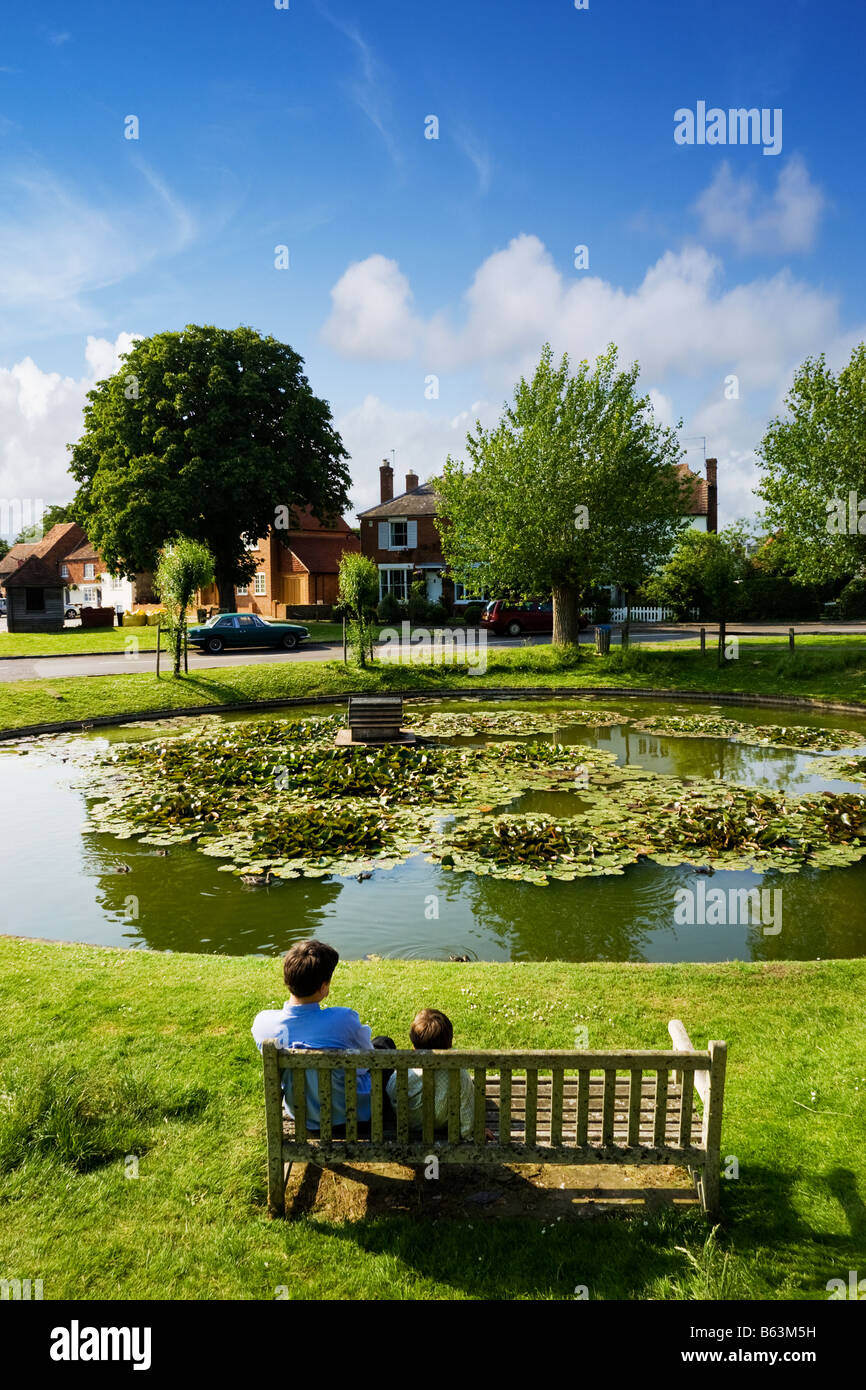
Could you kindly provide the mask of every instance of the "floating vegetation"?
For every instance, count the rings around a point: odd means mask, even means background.
[[[500,710],[485,712],[439,712],[411,711],[405,715],[403,722],[417,733],[427,737],[473,737],[486,734],[501,735],[516,735],[536,733],[552,733],[566,726],[608,727],[628,723],[629,717],[619,712],[593,708]]]
[[[827,751],[860,747],[866,742],[865,734],[850,730],[808,726],[755,725],[718,716],[691,716],[657,715],[638,721],[634,727],[642,732],[690,737],[710,737],[725,738],[749,745],[799,749],[806,751]]]
[[[807,771],[815,772],[826,778],[859,782],[866,784],[866,756],[855,756],[847,758],[836,758],[826,757],[815,760],[807,765]]]
[[[665,865],[695,863],[728,868],[775,868],[784,872],[846,864],[866,855],[866,795],[825,793],[802,797],[709,781],[679,782],[640,768],[619,767],[612,750],[556,743],[542,737],[472,746],[334,747],[338,716],[317,720],[275,720],[240,724],[208,719],[177,736],[119,744],[81,761],[91,799],[91,828],[161,847],[184,842],[222,861],[225,872],[287,878],[368,872],[372,867],[389,868],[421,849],[445,868],[545,884],[548,880],[617,873],[646,858]],[[850,731],[740,725],[736,720],[658,716],[639,725],[649,731],[732,738],[731,728],[783,747],[785,736],[850,740]],[[528,791],[576,791],[573,815],[509,814],[508,807]],[[819,759],[821,771],[866,777],[866,758]],[[452,717],[468,721],[488,717],[471,714]],[[598,709],[592,716],[623,719]]]

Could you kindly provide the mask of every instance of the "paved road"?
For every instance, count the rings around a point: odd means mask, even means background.
[[[155,652],[144,652],[135,658],[112,653],[90,656],[65,656],[45,658],[20,658],[0,660],[0,681],[32,679],[55,679],[72,676],[129,674],[155,670]],[[190,652],[189,661],[190,670],[280,662],[337,660],[341,654],[340,643],[310,643],[293,652],[276,650],[228,652],[215,656]],[[656,627],[632,631],[632,643],[649,643],[695,641],[700,630],[698,623],[676,628]],[[503,649],[549,644],[549,636],[511,639],[491,637],[488,644],[490,648]],[[827,624],[818,629],[821,634],[866,635],[866,624],[845,625]],[[788,635],[788,625],[771,625],[761,629],[761,635]],[[411,645],[412,655],[416,661],[429,652],[429,643]],[[388,654],[380,648],[379,654],[397,660],[408,657],[408,649],[394,649]],[[735,625],[729,629],[730,633],[756,633],[755,626]],[[815,625],[801,624],[794,627],[799,633],[816,632]],[[711,645],[715,635],[713,628],[707,628],[707,642]],[[591,645],[594,640],[590,634],[584,634],[584,644]],[[612,634],[615,645],[619,639],[618,631]],[[470,660],[478,659],[470,647]]]

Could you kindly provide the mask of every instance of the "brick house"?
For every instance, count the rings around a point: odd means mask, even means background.
[[[379,570],[380,598],[389,592],[401,602],[406,600],[414,571],[423,574],[428,601],[460,605],[468,601],[461,586],[457,585],[448,577],[436,520],[438,499],[431,483],[420,484],[416,473],[406,473],[406,490],[395,498],[393,491],[393,469],[385,459],[380,467],[380,503],[358,514],[361,528],[361,549],[363,554],[373,560]]]
[[[342,517],[333,526],[325,526],[308,507],[292,516],[295,524],[290,530],[271,530],[267,537],[258,539],[247,547],[257,561],[257,570],[250,583],[235,588],[235,607],[238,612],[250,611],[264,617],[286,617],[288,609],[310,608],[313,612],[294,616],[314,616],[317,609],[327,608],[336,603],[339,563],[344,552],[358,552],[361,543]],[[216,586],[212,585],[198,594],[198,607],[217,609],[219,602]]]
[[[380,467],[380,503],[358,514],[361,527],[361,551],[378,566],[380,598],[389,592],[402,602],[407,598],[413,573],[423,573],[427,598],[432,602],[442,601],[458,609],[472,600],[463,587],[448,578],[436,522],[437,498],[431,483],[420,484],[417,474],[407,472],[405,492],[395,497],[393,491],[394,471],[386,458]],[[717,459],[706,459],[707,477],[703,478],[682,463],[677,466],[680,476],[692,484],[685,517],[695,529],[713,532],[717,531]],[[615,603],[622,601],[618,586],[605,586],[611,589]]]

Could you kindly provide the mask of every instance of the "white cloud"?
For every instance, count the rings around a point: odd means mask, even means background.
[[[89,369],[80,379],[42,371],[29,356],[9,368],[0,368],[0,497],[8,499],[40,499],[46,504],[68,502],[74,493],[75,485],[68,472],[69,457],[66,445],[80,437],[86,393],[96,381],[116,370],[120,353],[127,351],[135,335],[121,333],[114,342],[88,337],[84,355]]]
[[[694,205],[700,217],[702,234],[707,240],[728,241],[741,252],[774,254],[807,251],[814,245],[821,216],[826,206],[826,199],[820,188],[811,182],[805,163],[799,156],[794,156],[780,169],[773,194],[762,194],[755,181],[747,177],[736,179],[727,160],[720,166],[713,181]]]
[[[323,329],[323,336],[326,342],[345,357],[399,360],[413,356],[416,347],[417,325],[411,310],[412,296],[408,280],[395,262],[381,255],[375,255],[351,265],[331,290],[332,312]]]
[[[697,378],[707,371],[738,372],[755,386],[774,383],[781,368],[826,344],[838,331],[837,299],[794,278],[788,271],[724,289],[722,262],[697,244],[664,253],[632,291],[599,278],[564,276],[539,238],[523,234],[482,262],[465,294],[460,326],[446,308],[426,320],[413,313],[411,286],[395,261],[376,255],[350,266],[332,291],[332,311],[324,330],[328,343],[346,357],[380,361],[421,360],[427,372],[481,363],[489,386],[506,387],[536,362],[543,341],[550,340],[556,352],[568,351],[574,361],[597,356],[611,340],[618,344],[623,361],[637,358],[646,377],[654,381],[674,372]]]

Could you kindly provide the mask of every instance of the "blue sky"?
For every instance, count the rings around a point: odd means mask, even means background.
[[[520,372],[530,370],[545,339],[580,360],[616,340],[625,358],[636,357],[662,418],[682,421],[692,460],[718,455],[722,519],[754,512],[755,446],[803,357],[822,350],[839,366],[865,335],[862,51],[866,24],[859,4],[772,0],[716,6],[607,0],[536,2],[290,0],[288,11],[267,0],[152,0],[144,7],[82,1],[7,12],[0,47],[0,496],[69,497],[64,444],[77,436],[85,390],[114,367],[128,336],[179,328],[188,322],[247,323],[291,343],[304,356],[313,388],[328,399],[350,452],[357,504],[375,501],[378,461],[394,448],[398,472],[432,473],[449,451],[458,455],[475,415],[492,422]],[[677,145],[673,112],[706,107],[782,109],[782,150],[766,156],[760,145]],[[275,247],[289,247],[290,269],[275,269]],[[139,118],[138,140],[123,138],[129,115]],[[574,267],[575,246],[588,247],[588,267]],[[429,116],[439,119],[439,139],[424,138]]]

